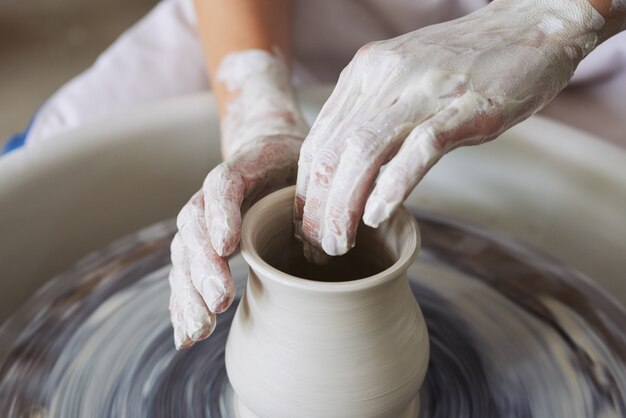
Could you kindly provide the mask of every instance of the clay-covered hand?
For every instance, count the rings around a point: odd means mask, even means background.
[[[366,224],[375,227],[387,219],[404,200],[428,170],[447,152],[459,146],[479,144],[494,138],[515,124],[527,118],[546,104],[566,85],[580,60],[595,47],[604,19],[584,0],[497,0],[489,5],[460,19],[424,28],[390,40],[372,43],[362,48],[342,73],[335,89],[319,115],[303,145],[299,161],[295,215],[296,228],[305,240],[330,255],[342,255],[354,245],[357,226],[361,217]]]
[[[240,236],[241,212],[256,200],[276,189],[295,183],[299,150],[308,129],[296,105],[285,65],[279,58],[262,51],[247,51],[226,56],[217,74],[234,94],[234,99],[229,104],[228,112],[222,123],[222,148],[225,160],[208,174],[201,188],[183,208],[177,218],[178,231],[171,245],[172,267],[169,278],[171,290],[170,307],[176,347],[185,348],[209,336],[215,327],[215,315],[227,309],[235,296],[227,258],[237,247]]]

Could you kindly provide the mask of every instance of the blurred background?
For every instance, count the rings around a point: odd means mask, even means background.
[[[0,5],[0,147],[13,134],[24,130],[37,109],[63,84],[91,65],[100,53],[106,49],[118,36],[148,12],[159,0],[110,0],[103,2],[92,0],[1,0]],[[604,60],[597,60],[600,66],[606,66],[606,70],[590,84],[582,83],[563,92],[541,112],[543,115],[591,133],[626,148],[626,129],[623,113],[626,84],[626,60],[624,53],[615,52],[612,57],[605,53]],[[626,42],[626,32],[611,40],[614,45]],[[594,51],[591,56],[597,58],[598,51]]]
[[[104,49],[113,42],[115,38],[152,8],[159,0],[109,0],[105,1],[85,0],[1,0],[0,5],[0,145],[12,134],[22,131],[28,124],[33,114],[50,95],[65,82],[89,66]]]

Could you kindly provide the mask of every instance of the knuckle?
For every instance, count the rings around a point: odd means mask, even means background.
[[[374,56],[378,54],[379,49],[376,42],[371,42],[364,45],[358,49],[353,58],[348,65],[342,72],[340,76],[340,81],[344,82],[350,82],[350,77],[349,76],[356,68],[360,69],[369,67],[372,62],[375,62]]]
[[[176,221],[176,225],[178,230],[181,230],[188,221],[190,217],[189,211],[190,213],[189,203],[185,204],[177,216]],[[174,241],[173,240],[172,245],[174,245]]]
[[[384,145],[384,140],[381,135],[381,131],[376,126],[366,125],[360,128],[346,140],[346,149],[349,150],[352,155],[359,159],[369,160],[377,154]]]
[[[369,58],[370,55],[379,51],[381,47],[382,43],[381,41],[373,41],[365,44],[358,49],[355,55],[355,57],[365,58]]]
[[[201,212],[204,205],[203,198],[203,194],[199,191],[192,196],[189,200],[181,209],[177,216],[176,221],[177,229],[182,230],[184,226],[191,222],[196,218],[199,211]]]
[[[366,44],[359,49],[355,55],[356,62],[366,62],[387,67],[391,63],[399,63],[404,60],[403,54],[396,49],[389,47],[385,41],[375,41]]]
[[[177,217],[176,223],[179,233],[183,231],[187,228],[197,228],[202,223],[201,219],[201,215],[203,212],[203,203],[201,204],[190,201],[182,208]]]
[[[420,140],[426,143],[436,145],[441,145],[438,140],[442,137],[445,128],[439,123],[435,123],[423,128],[420,136]]]
[[[168,276],[168,280],[170,287],[171,291],[170,298],[170,309],[174,305],[176,301],[175,296],[176,288],[176,284],[175,286],[176,279],[174,271],[174,268],[171,268]]]
[[[331,203],[329,208],[329,212],[325,217],[325,224],[330,232],[337,236],[342,236],[348,233],[350,227],[353,222],[353,218],[357,216],[358,209],[351,207],[345,199],[340,199]]]
[[[209,173],[206,177],[203,183],[203,190],[211,190],[217,187],[221,179],[230,175],[230,168],[227,163],[223,162],[218,165],[212,170]]]
[[[319,186],[323,188],[328,188],[330,185],[334,176],[339,160],[339,156],[334,150],[324,149],[319,152],[313,164],[312,175],[312,180]]]
[[[403,161],[401,162],[397,162],[389,167],[385,171],[385,175],[383,179],[381,179],[382,186],[389,190],[393,190],[397,188],[403,188],[408,183],[409,183],[412,177],[412,169],[411,169],[413,165],[407,162]]]
[[[302,144],[300,151],[300,155],[299,160],[305,162],[309,163],[313,160],[313,155],[317,147],[317,143],[321,135],[320,128],[313,128],[310,133],[307,137]]]
[[[182,241],[180,232],[177,232],[172,240],[171,244],[170,245],[170,250],[172,254],[172,256],[177,255],[178,255],[181,250],[183,249],[183,245],[184,245]]]
[[[311,156],[313,137],[311,133],[304,141],[300,150],[299,162],[305,160]]]
[[[387,68],[403,68],[406,58],[401,52],[394,50],[388,50],[380,50],[377,57],[376,63],[380,66]]]

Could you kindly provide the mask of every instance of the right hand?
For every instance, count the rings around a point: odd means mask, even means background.
[[[500,0],[462,18],[423,28],[389,40],[372,43],[361,49],[342,73],[331,96],[322,109],[303,145],[300,158],[295,201],[295,222],[298,235],[319,252],[308,250],[308,258],[318,261],[321,250],[332,257],[344,254],[354,246],[359,220],[375,228],[388,219],[403,202],[426,173],[444,154],[461,146],[476,145],[491,140],[540,109],[565,87],[577,64],[598,43],[603,20],[585,0]]]

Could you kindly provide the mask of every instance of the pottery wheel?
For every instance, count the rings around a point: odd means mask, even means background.
[[[421,393],[422,417],[626,417],[626,311],[584,277],[528,248],[450,218],[415,212],[423,234],[422,253],[409,271],[411,286],[426,319],[431,341],[431,361]],[[224,368],[224,345],[237,302],[219,318],[215,333],[207,340],[186,351],[175,352],[168,310],[169,244],[174,231],[173,222],[165,222],[132,235],[80,261],[73,269],[51,281],[0,328],[0,411],[7,417],[110,418],[205,417],[232,417],[230,402],[233,395]],[[248,269],[238,254],[230,261],[240,296]]]

